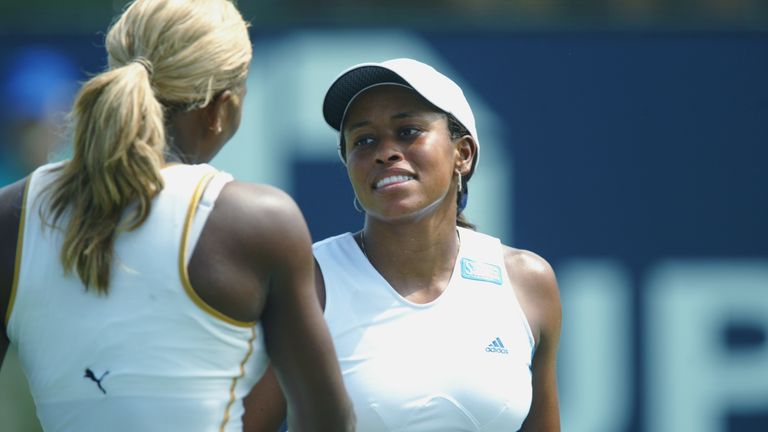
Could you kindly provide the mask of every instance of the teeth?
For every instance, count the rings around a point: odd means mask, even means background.
[[[377,189],[391,184],[396,183],[408,181],[413,179],[413,176],[398,175],[396,176],[387,177],[378,181],[375,185]]]

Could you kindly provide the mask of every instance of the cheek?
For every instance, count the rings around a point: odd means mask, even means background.
[[[414,146],[408,157],[412,162],[421,166],[427,168],[431,171],[442,170],[444,167],[451,170],[454,163],[454,152],[452,148],[439,140],[427,142],[423,145],[418,147]]]
[[[352,160],[348,159],[347,164],[347,173],[350,183],[355,191],[358,192],[364,189],[366,174],[360,167],[359,164],[355,164]]]

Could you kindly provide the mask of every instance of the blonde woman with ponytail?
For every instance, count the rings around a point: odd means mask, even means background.
[[[350,403],[343,387],[331,341],[313,290],[313,261],[308,230],[297,205],[284,193],[269,186],[240,183],[207,164],[238,129],[247,73],[252,53],[246,23],[229,0],[137,0],[130,3],[105,36],[109,67],[83,85],[73,106],[73,159],[43,166],[19,182],[0,189],[0,308],[4,313],[0,343],[0,360],[11,342],[16,345],[35,400],[38,418],[46,431],[242,431],[243,397],[250,392],[271,359],[278,384],[286,394],[291,431],[342,431],[354,428]]]

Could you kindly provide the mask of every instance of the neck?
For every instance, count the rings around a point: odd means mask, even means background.
[[[204,147],[203,138],[204,134],[201,131],[201,125],[205,124],[202,115],[202,110],[196,109],[191,111],[184,111],[172,114],[168,120],[166,126],[166,138],[165,159],[166,163],[177,163],[190,164],[199,163],[204,160],[202,151]]]
[[[166,165],[177,164],[192,164],[192,158],[182,152],[175,144],[174,140],[172,136],[167,136],[165,149],[164,150],[164,159]]]
[[[365,227],[360,239],[365,242],[361,245],[370,261],[383,277],[404,297],[409,298],[414,295],[427,301],[436,298],[445,288],[451,276],[461,241],[457,236],[455,220],[429,221],[412,222],[403,224],[389,223],[367,218]]]

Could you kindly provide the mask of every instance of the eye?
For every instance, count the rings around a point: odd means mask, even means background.
[[[356,138],[352,141],[352,145],[353,147],[357,147],[369,145],[374,143],[374,139],[372,137],[368,136],[364,136]]]
[[[399,129],[398,134],[400,137],[405,138],[413,138],[417,136],[422,133],[421,129],[415,127],[407,126],[409,127],[404,127]]]

